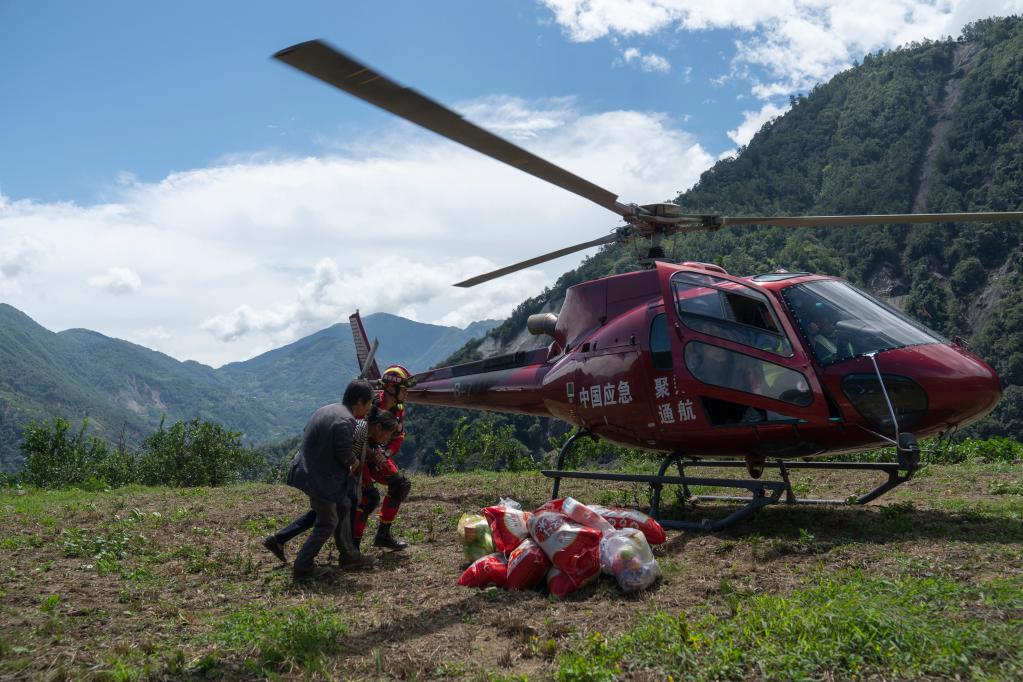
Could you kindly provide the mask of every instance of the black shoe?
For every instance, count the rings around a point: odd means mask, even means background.
[[[360,553],[353,556],[341,556],[339,559],[339,565],[342,569],[349,570],[371,569],[375,564],[375,557],[364,555]]]
[[[294,569],[292,573],[293,581],[297,583],[304,583],[329,577],[330,572],[326,567],[314,566],[304,569]]]
[[[373,542],[375,547],[380,547],[394,551],[400,551],[408,548],[408,543],[403,540],[393,537],[390,532],[391,524],[381,524],[378,529]]]
[[[287,559],[284,550],[284,545],[276,540],[275,536],[271,535],[265,538],[262,542],[263,546],[282,562],[286,563]]]

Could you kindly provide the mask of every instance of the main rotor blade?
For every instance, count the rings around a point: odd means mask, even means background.
[[[469,122],[460,115],[410,88],[406,88],[319,40],[312,40],[276,52],[275,58],[363,100],[420,126],[587,199],[624,217],[634,213],[634,209],[617,201],[617,195],[569,172]]]
[[[480,275],[455,284],[454,286],[469,288],[514,272],[570,254],[593,247],[618,241],[621,237],[616,233],[598,239],[564,248]]]
[[[831,216],[798,216],[794,217],[742,216],[733,217],[721,216],[720,221],[721,226],[756,224],[789,227],[804,227],[842,225],[867,225],[882,224],[963,222],[1023,220],[1023,212],[974,212],[970,213],[905,214]]]

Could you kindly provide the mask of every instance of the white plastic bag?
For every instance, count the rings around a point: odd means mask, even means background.
[[[659,566],[642,531],[632,528],[613,531],[603,536],[600,543],[600,564],[603,572],[614,576],[623,591],[630,592],[645,589],[654,583],[660,575]]]

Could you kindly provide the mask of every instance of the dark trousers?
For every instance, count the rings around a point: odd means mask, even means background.
[[[294,520],[287,526],[273,534],[277,542],[284,544],[313,527],[316,519],[316,512],[311,509]]]
[[[293,568],[295,572],[299,573],[312,570],[315,559],[326,542],[335,532],[339,524],[339,509],[336,503],[316,497],[309,496],[311,512],[315,515],[315,519],[312,531],[296,556]],[[348,523],[347,517],[344,522]]]
[[[282,544],[311,528],[313,532],[303,545],[295,559],[295,570],[305,570],[311,567],[312,561],[317,555],[328,538],[333,534],[337,548],[342,558],[350,558],[359,554],[359,550],[352,540],[352,532],[354,500],[349,495],[343,503],[335,503],[310,496],[310,510],[273,535]],[[306,564],[305,552],[308,546],[311,553]],[[316,536],[318,530],[323,538]]]

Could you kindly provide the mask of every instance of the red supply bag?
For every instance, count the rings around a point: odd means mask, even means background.
[[[543,580],[551,566],[551,562],[541,548],[529,539],[525,539],[517,548],[512,551],[507,564],[507,588],[512,589],[523,590],[533,588]]]
[[[559,498],[558,499],[550,500],[534,510],[534,515],[546,512],[554,512],[561,513],[565,498]]]
[[[503,555],[499,553],[493,553],[478,559],[469,566],[459,579],[458,584],[463,586],[483,588],[492,585],[499,587],[504,587],[507,581],[507,564]]]
[[[636,510],[616,508],[610,509],[596,505],[589,507],[610,523],[615,529],[635,528],[642,531],[649,545],[658,545],[666,542],[666,536],[664,530],[658,522],[649,516]]]
[[[557,568],[578,587],[600,572],[599,556],[600,532],[571,522],[564,515],[553,512],[545,512],[534,515],[529,521],[530,535]]]
[[[521,511],[521,506],[513,500],[506,498],[502,498],[498,505],[485,508],[482,511],[490,527],[495,547],[498,551],[508,554],[529,536],[527,523],[531,513]]]
[[[596,576],[596,574],[578,584],[565,573],[556,567],[552,567],[547,575],[547,584],[549,592],[559,598],[563,598],[578,589],[584,584]]]
[[[597,513],[593,508],[582,503],[570,497],[566,497],[562,501],[560,512],[575,522],[598,531],[604,536],[614,530],[613,525]]]

